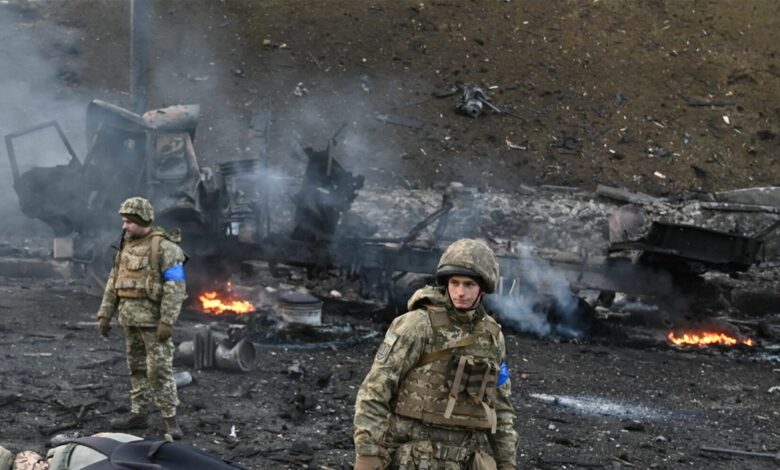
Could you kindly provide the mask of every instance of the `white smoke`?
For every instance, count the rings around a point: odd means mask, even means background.
[[[553,268],[550,263],[536,255],[533,246],[519,241],[514,247],[519,259],[520,267],[523,276],[522,280],[503,280],[501,287],[497,294],[486,298],[486,304],[502,323],[520,331],[542,336],[557,336],[575,338],[583,336],[586,319],[582,318],[582,311],[578,298],[571,293],[569,283],[564,274]]]
[[[0,3],[0,134],[5,135],[23,130],[53,120],[58,122],[79,157],[84,156],[84,119],[87,100],[79,97],[77,92],[79,55],[77,31],[45,20],[34,3],[13,1]],[[13,189],[12,172],[5,144],[0,151],[0,215],[5,220],[0,235],[6,240],[28,237],[34,234],[50,236],[51,232],[45,224],[26,218],[19,209],[17,196]],[[71,158],[53,127],[15,140],[16,159],[21,172],[37,165],[49,166],[66,164]]]

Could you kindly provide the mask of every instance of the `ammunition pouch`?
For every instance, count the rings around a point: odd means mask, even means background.
[[[438,461],[444,461],[465,462],[469,461],[474,453],[474,450],[464,447],[453,446],[436,443],[434,445],[434,458]]]
[[[167,236],[161,232],[153,232],[150,236],[150,240],[136,244],[128,243],[118,255],[116,264],[117,272],[114,286],[118,297],[125,299],[138,299],[145,298],[156,302],[160,300],[162,295],[162,278],[160,272],[160,246],[162,238]],[[148,249],[144,250],[143,245],[149,245]]]
[[[421,355],[416,365],[408,372],[399,385],[394,413],[432,425],[495,433],[497,428],[496,402],[500,355],[496,346],[501,327],[487,316],[473,327],[472,333],[460,335],[433,345],[432,349]],[[446,309],[434,306],[427,306],[433,330],[452,333],[452,322]]]
[[[398,468],[398,470],[433,470],[433,462],[434,456],[433,443],[428,440],[420,440],[405,443],[398,447],[394,454],[393,463],[393,468]]]
[[[499,369],[496,365],[486,360],[469,356],[462,356],[455,358],[450,368],[451,373],[447,380],[450,390],[450,397],[456,397],[463,392],[471,399],[476,402],[481,402],[485,401],[491,404],[495,403],[497,381]]]
[[[495,407],[498,366],[484,359],[466,355],[461,356],[452,356],[448,367],[441,363],[427,365],[427,371],[411,370],[402,382],[399,391],[399,396],[395,409],[399,415],[416,419],[429,424],[495,432],[497,424]],[[444,376],[430,372],[445,372]],[[411,383],[410,381],[422,382],[426,385]]]
[[[496,386],[498,375],[498,367],[488,361],[470,356],[455,357],[450,369],[451,373],[447,380],[449,391],[447,405],[443,414],[444,418],[450,418],[460,397],[465,395],[466,403],[482,405],[486,420],[490,426],[491,432],[495,433],[497,422],[495,409],[496,391]]]
[[[473,462],[475,454],[475,449],[464,447],[441,444],[437,442],[429,440],[415,440],[403,444],[396,450],[393,460],[394,464],[392,468],[397,468],[400,470],[419,470],[444,468],[443,462],[457,462],[462,465]],[[491,467],[483,467],[487,470]],[[477,469],[482,470],[482,466]],[[495,470],[495,464],[493,468]]]
[[[468,470],[497,470],[497,464],[494,458],[490,455],[480,449],[474,455]]]

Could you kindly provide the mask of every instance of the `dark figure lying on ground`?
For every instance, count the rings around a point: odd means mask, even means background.
[[[191,470],[198,469],[221,470],[247,470],[243,467],[224,461],[218,457],[188,445],[159,440],[147,440],[134,435],[119,433],[99,433],[89,437],[74,438],[50,449],[45,458],[32,451],[25,451],[17,454],[15,458],[11,452],[0,446],[0,470],[151,470]]]

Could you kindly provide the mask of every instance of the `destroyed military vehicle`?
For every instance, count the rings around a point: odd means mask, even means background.
[[[199,105],[180,105],[152,110],[140,115],[106,102],[95,100],[88,105],[86,120],[87,152],[81,159],[56,121],[6,135],[5,139],[14,185],[22,212],[29,217],[41,220],[51,227],[62,256],[84,266],[97,281],[104,279],[114,251],[108,247],[120,241],[119,221],[115,211],[126,197],[141,195],[150,199],[156,210],[156,222],[167,228],[180,228],[184,236],[182,243],[192,262],[208,264],[209,270],[193,269],[187,271],[197,274],[207,271],[209,280],[219,279],[219,270],[231,262],[257,256],[266,259],[325,265],[330,262],[322,256],[302,251],[293,241],[298,240],[305,245],[321,241],[326,244],[344,210],[354,199],[364,179],[345,170],[330,156],[330,143],[325,151],[304,150],[309,162],[300,192],[294,197],[296,226],[290,236],[269,238],[267,185],[263,183],[264,156],[261,151],[256,158],[230,161],[218,164],[216,168],[201,165],[196,155],[194,143],[199,115]],[[30,139],[51,128],[55,129],[70,159],[64,164],[43,166],[34,164],[36,155],[18,153],[16,141],[23,138]],[[267,115],[260,113],[253,118],[252,128],[267,128]]]
[[[5,137],[15,187],[22,212],[29,217],[42,220],[53,229],[56,238],[69,241],[71,258],[82,263],[98,273],[107,265],[110,244],[119,240],[119,225],[115,210],[125,198],[141,194],[151,200],[156,210],[156,221],[167,227],[179,227],[186,233],[185,249],[203,254],[205,248],[225,238],[244,233],[246,222],[260,220],[258,184],[244,184],[258,175],[259,159],[224,163],[217,171],[199,164],[193,145],[199,114],[199,105],[181,105],[153,110],[141,115],[102,101],[94,100],[88,105],[86,123],[87,153],[80,159],[57,122],[49,122]],[[62,165],[34,166],[24,171],[24,159],[33,159],[31,155],[18,155],[15,140],[49,129],[55,128],[69,155],[69,162]]]

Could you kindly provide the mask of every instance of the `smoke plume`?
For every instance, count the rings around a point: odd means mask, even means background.
[[[78,57],[80,53],[77,32],[72,28],[61,26],[44,21],[35,2],[8,1],[0,3],[0,131],[4,136],[54,119],[59,122],[79,157],[84,157],[83,135],[85,103],[71,89],[78,84]],[[0,234],[4,240],[26,239],[36,234],[50,235],[51,231],[42,223],[30,220],[21,214],[13,187],[12,171],[4,144],[0,156],[0,215],[4,221]],[[70,155],[52,127],[43,131],[16,139],[15,144],[17,163],[21,172],[37,165],[62,165],[69,161]]]
[[[499,295],[489,296],[486,300],[487,307],[494,313],[502,323],[519,331],[530,333],[540,336],[557,336],[571,338],[577,338],[586,335],[587,319],[583,317],[583,310],[579,299],[571,293],[568,281],[562,273],[556,270],[546,261],[534,254],[533,247],[521,242],[515,245],[515,250],[518,255],[521,269],[524,276],[522,280],[503,280]]]

